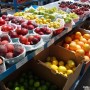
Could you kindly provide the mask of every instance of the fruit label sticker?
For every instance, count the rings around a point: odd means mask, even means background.
[[[45,49],[43,48],[45,47],[42,47],[40,48],[35,51],[35,55],[36,55]]]
[[[54,38],[52,39],[48,42],[47,47],[48,47],[54,43]]]
[[[17,69],[23,65],[28,61],[27,57],[25,57],[25,58],[21,60],[21,61],[16,64],[16,69]]]

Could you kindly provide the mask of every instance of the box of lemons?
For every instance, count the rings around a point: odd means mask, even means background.
[[[15,81],[12,81],[8,83],[8,88],[9,86],[10,90],[58,90],[58,87],[55,85],[47,81],[43,80],[40,78],[36,76],[36,75],[31,72],[26,72],[28,73],[23,73],[20,77],[20,78]]]

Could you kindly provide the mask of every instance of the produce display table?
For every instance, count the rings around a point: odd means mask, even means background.
[[[71,27],[64,28],[66,29],[64,30],[59,34],[53,37],[47,42],[44,43],[44,45],[41,45],[43,46],[35,50],[27,52],[25,57],[21,60],[15,64],[13,65],[7,65],[7,68],[5,72],[4,70],[4,72],[0,74],[0,81],[4,80],[6,78],[10,75],[15,71],[16,71],[20,68],[25,64],[28,62],[42,51],[50,46],[65,35],[72,31],[74,29],[71,29],[76,27],[88,18],[90,17],[90,14],[87,15],[83,17],[85,18],[79,19],[79,21],[75,23],[76,24]],[[61,2],[59,1],[45,5],[46,8],[55,7],[57,7],[58,9],[59,4],[58,6],[58,2]],[[16,11],[18,11],[17,6],[24,5],[22,4],[18,4],[17,5],[16,0],[14,0],[14,4],[13,4],[15,8]],[[26,4],[31,3],[29,2],[25,2],[27,3],[23,3]],[[83,70],[84,65],[82,68]],[[3,4],[2,1],[1,4]],[[28,8],[24,9],[27,10],[27,9]],[[82,74],[82,69],[81,72]]]

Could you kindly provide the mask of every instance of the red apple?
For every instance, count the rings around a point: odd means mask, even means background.
[[[1,28],[1,31],[8,32],[7,25],[3,25]]]
[[[37,34],[44,35],[44,33],[42,32],[40,32]]]
[[[33,44],[37,44],[39,42],[38,38],[35,38],[34,36],[33,40]]]
[[[22,23],[21,25],[22,27],[27,29],[28,27],[28,25],[26,23]]]
[[[0,45],[0,54],[1,52],[4,56],[7,52],[7,49],[5,45]]]
[[[26,44],[28,41],[28,39],[24,36],[20,37],[19,39],[22,44]]]
[[[10,31],[14,29],[14,27],[9,25],[7,27],[8,32],[9,31]]]
[[[16,29],[16,33],[19,35],[23,34],[22,33],[22,29],[23,28],[19,27]]]
[[[18,36],[16,32],[14,31],[10,31],[9,34],[11,38],[17,38]]]
[[[40,41],[41,37],[38,35],[33,36],[36,38]]]
[[[4,19],[0,19],[0,26],[1,26],[5,24],[5,20]]]
[[[28,19],[27,25],[31,25],[33,23],[29,20]]]
[[[13,53],[12,52],[8,52],[8,54],[7,52],[5,58],[9,59],[12,58],[13,58]]]
[[[40,32],[40,28],[36,28],[35,31],[37,33],[39,33]]]
[[[9,41],[9,39],[8,35],[5,35],[1,37],[1,41],[5,40]]]
[[[7,17],[7,15],[2,15],[2,19],[6,19]]]
[[[34,26],[32,25],[28,25],[28,29],[31,30],[35,29],[34,28]]]
[[[10,52],[14,52],[14,46],[11,44],[7,44],[6,47],[7,47],[7,51]]]
[[[24,35],[28,34],[28,29],[22,28],[22,33],[21,31],[22,35]]]
[[[6,40],[5,40],[0,43],[2,45],[8,44],[10,42]]]
[[[23,53],[24,49],[20,46],[19,46],[15,48],[14,52],[14,56],[17,56]]]
[[[34,36],[33,35],[29,35],[31,36],[28,36],[28,41],[31,42],[33,40]]]
[[[51,32],[51,30],[47,29],[46,32],[46,34],[50,34]]]

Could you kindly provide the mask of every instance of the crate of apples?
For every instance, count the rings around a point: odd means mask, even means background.
[[[20,27],[16,27],[18,28],[14,31],[10,31],[9,34],[13,42],[18,42],[18,38],[19,39],[21,35],[24,36],[28,35],[28,29]]]
[[[72,60],[67,60],[67,62],[65,62],[62,60],[59,61],[56,57],[47,57],[46,60],[45,64],[50,68],[54,70],[55,71],[57,71],[55,72],[63,75],[66,77],[69,77],[67,76],[71,74],[75,71],[76,67],[75,62]]]
[[[64,41],[62,45],[63,47],[73,52],[74,53],[78,56],[83,56],[84,57],[86,61],[90,61],[90,35],[87,31],[87,33],[82,33],[83,30],[79,31],[77,31],[73,34],[66,36]]]
[[[5,59],[3,60],[9,64],[13,64],[16,63],[21,60],[22,60],[23,57],[24,59],[26,52],[26,51],[24,47],[20,44],[11,44],[11,43],[4,45],[0,45],[0,56],[1,56]]]
[[[43,45],[43,41],[41,37],[39,36],[41,35],[30,34],[32,35],[24,36],[20,36],[19,41],[20,43],[24,45],[27,51],[30,51],[36,49],[41,46]]]
[[[18,27],[14,24],[6,24],[2,26],[1,29],[2,34],[3,33],[7,33],[11,31],[13,31]]]
[[[38,25],[33,23],[33,22],[29,20],[26,22],[21,24],[22,27],[28,29],[29,33],[33,33],[33,29],[35,29]]]
[[[42,27],[40,28],[38,27],[34,29],[34,33],[40,35],[43,39],[45,41],[49,41],[49,40],[52,36],[53,32],[50,28],[46,27]]]
[[[12,42],[8,34],[1,34],[0,37],[0,45],[4,45]]]

